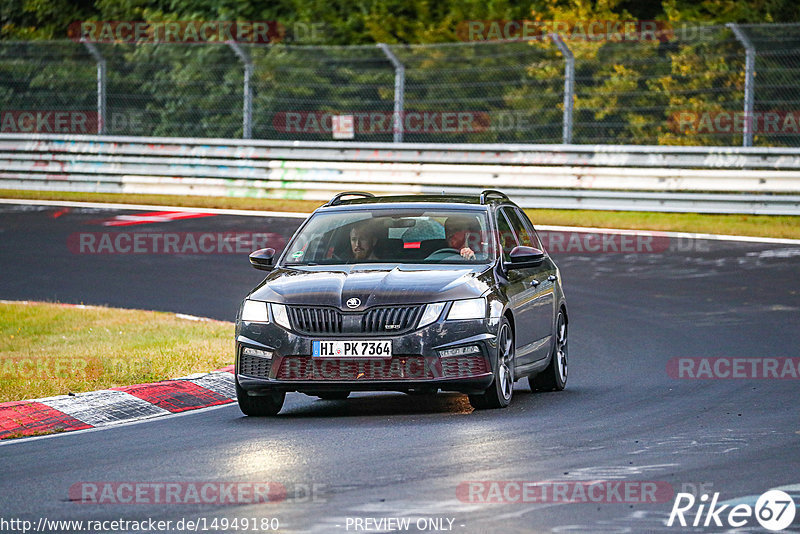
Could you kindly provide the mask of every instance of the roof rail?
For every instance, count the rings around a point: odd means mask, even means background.
[[[350,191],[347,192],[342,192],[335,195],[331,200],[327,202],[324,206],[334,206],[340,204],[342,197],[347,196],[359,196],[369,198],[376,196],[368,192]]]
[[[490,196],[496,196],[506,200],[510,200],[507,195],[499,191],[495,190],[488,189],[481,192],[480,197],[480,203],[485,205]]]

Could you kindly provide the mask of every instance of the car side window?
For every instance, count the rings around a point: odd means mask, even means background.
[[[516,235],[508,221],[504,215],[505,209],[496,211],[496,215],[498,234],[498,238],[504,261],[509,262],[510,260],[510,253],[518,244],[517,236]]]
[[[536,247],[535,240],[536,242],[535,235],[532,230],[524,223],[516,209],[503,208],[503,211],[507,216],[514,232],[517,235],[518,241],[521,246]]]
[[[513,210],[516,212],[520,220],[525,228],[527,233],[530,237],[533,244],[529,245],[544,251],[543,245],[532,223],[523,210],[519,209]]]

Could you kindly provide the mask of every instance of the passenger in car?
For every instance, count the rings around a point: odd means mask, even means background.
[[[350,240],[352,255],[354,260],[377,260],[375,253],[375,246],[377,242],[377,233],[370,221],[361,221],[352,228],[350,234]]]
[[[480,230],[477,226],[477,221],[473,218],[465,216],[451,216],[446,219],[445,224],[445,234],[449,247],[458,251],[463,258],[473,261],[476,257],[475,252],[467,245],[470,234],[474,235],[479,234]]]

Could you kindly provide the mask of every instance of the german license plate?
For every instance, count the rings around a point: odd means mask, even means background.
[[[342,340],[328,341],[318,340],[312,342],[312,356],[318,358],[351,358],[355,357],[380,358],[391,358],[392,354],[392,347],[391,340]]]

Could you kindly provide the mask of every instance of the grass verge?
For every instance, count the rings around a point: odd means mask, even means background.
[[[0,303],[0,402],[38,398],[169,379],[194,373],[214,370],[231,364],[233,360],[233,324],[224,322],[190,320],[170,313],[97,307],[74,307],[51,303]]]
[[[535,225],[554,225],[670,231],[800,239],[800,217],[794,216],[738,215],[645,212],[534,209],[526,209]],[[50,192],[0,189],[0,198],[55,200],[165,205],[191,207],[300,212],[311,212],[323,202],[286,199],[270,199],[160,195],[66,192]]]

